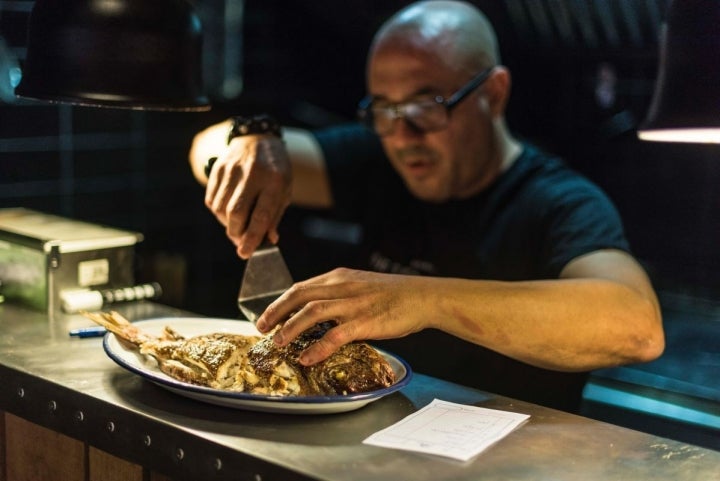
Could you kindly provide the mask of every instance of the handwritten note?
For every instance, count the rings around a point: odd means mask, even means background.
[[[459,404],[435,399],[432,403],[387,428],[377,432],[365,439],[363,443],[378,446],[433,454],[467,461],[507,435],[531,416],[528,415]]]

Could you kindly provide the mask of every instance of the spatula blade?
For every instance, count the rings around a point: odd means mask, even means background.
[[[238,305],[240,310],[253,324],[270,304],[292,285],[293,281],[284,259],[278,247],[266,241],[251,255],[247,262],[238,297]]]

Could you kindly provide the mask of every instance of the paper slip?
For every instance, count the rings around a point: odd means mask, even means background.
[[[391,426],[375,433],[365,439],[363,443],[384,447],[428,453],[467,461],[507,435],[530,417],[529,415],[458,404],[436,399],[428,405]]]

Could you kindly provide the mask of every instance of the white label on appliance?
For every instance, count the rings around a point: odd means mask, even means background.
[[[96,260],[86,261],[78,263],[78,282],[80,287],[86,287],[96,285],[105,284],[109,282],[109,261],[106,259],[98,259]]]

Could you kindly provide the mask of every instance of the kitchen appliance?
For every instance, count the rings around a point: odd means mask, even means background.
[[[66,218],[23,208],[0,208],[0,278],[3,284],[3,294],[7,302],[16,302],[35,309],[51,312],[60,311],[62,303],[62,293],[80,289],[106,289],[134,285],[134,246],[143,239],[141,234]]]

